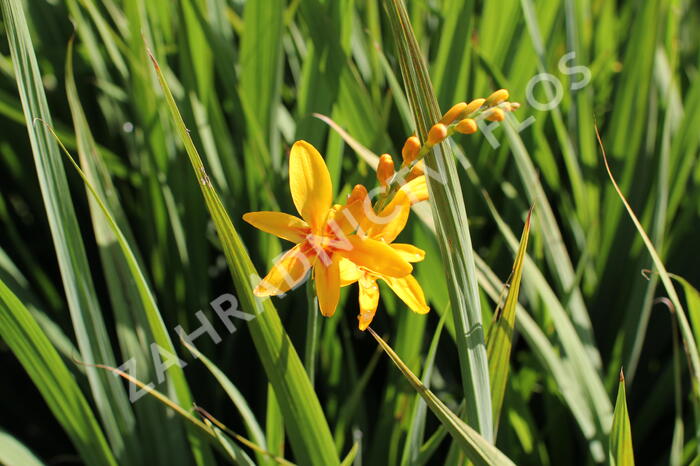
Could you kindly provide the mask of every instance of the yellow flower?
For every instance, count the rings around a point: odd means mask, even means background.
[[[360,311],[358,318],[360,330],[365,330],[372,321],[377,309],[379,297],[378,279],[383,280],[415,313],[424,314],[429,311],[422,289],[416,279],[410,274],[403,277],[392,277],[370,269],[346,259],[341,259],[339,264],[341,286],[346,286],[358,281]],[[393,200],[376,216],[371,214],[362,219],[358,232],[359,235],[385,243],[408,262],[418,262],[423,260],[425,255],[424,251],[410,244],[392,243],[406,225],[411,205],[428,198],[428,194],[425,177],[421,176],[405,184],[397,193]]]
[[[332,187],[329,172],[323,159],[316,149],[306,141],[297,141],[291,149],[289,161],[289,175],[290,189],[293,201],[302,218],[279,212],[252,212],[244,215],[242,219],[259,229],[297,244],[282,256],[254,290],[255,295],[262,297],[282,294],[301,283],[312,268],[321,313],[325,316],[333,316],[339,299],[341,259],[345,259],[363,268],[388,277],[397,278],[411,274],[412,266],[400,252],[379,240],[350,233],[356,229],[358,222],[353,217],[359,215],[364,194],[357,187],[344,207],[332,206]]]

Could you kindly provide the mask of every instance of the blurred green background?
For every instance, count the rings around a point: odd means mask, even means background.
[[[513,237],[518,237],[529,205],[536,204],[529,251],[533,267],[524,271],[521,302],[531,317],[516,339],[497,446],[518,464],[586,464],[602,461],[620,368],[624,366],[635,454],[641,464],[690,464],[700,448],[685,355],[656,274],[642,275],[653,263],[605,172],[593,127],[598,125],[615,175],[669,270],[700,286],[698,235],[700,230],[700,79],[700,5],[694,1],[528,0],[418,0],[406,2],[414,30],[426,58],[441,109],[506,87],[521,106],[514,117],[533,122],[519,131],[494,126],[474,135],[453,137],[474,246],[478,256],[485,319],[487,323],[513,262]],[[244,224],[240,215],[251,210],[294,212],[288,189],[286,156],[297,138],[311,141],[325,156],[339,201],[358,183],[374,186],[374,172],[337,134],[311,113],[326,114],[371,152],[399,155],[402,143],[414,130],[385,11],[379,0],[26,0],[3,0],[0,59],[0,279],[33,313],[91,403],[85,369],[71,361],[80,355],[29,141],[8,36],[8,9],[22,5],[55,131],[74,156],[88,130],[96,144],[97,175],[153,290],[166,328],[197,329],[196,310],[213,315],[208,303],[223,293],[240,294],[232,284],[217,237],[144,50],[144,39],[158,58],[210,177],[261,275],[287,245]],[[361,464],[419,464],[404,453],[418,402],[414,391],[357,325],[357,290],[348,288],[336,316],[320,320],[315,387],[341,456],[359,440]],[[118,365],[132,356],[129,349],[143,334],[129,315],[138,306],[119,278],[118,261],[104,247],[83,182],[69,163],[64,164],[69,188],[58,203],[74,207],[87,259],[97,307]],[[390,293],[384,293],[373,326],[419,376],[423,373],[431,340],[448,303],[439,251],[432,232],[414,215],[401,238],[426,250],[428,258],[415,269],[433,310],[426,316],[414,315]],[[0,427],[48,463],[74,464],[82,461],[9,347],[0,340]],[[265,431],[269,450],[294,461],[246,324],[216,346],[203,336],[197,346],[231,379]],[[151,399],[136,403],[138,422],[147,431],[162,429],[165,435],[138,438],[139,452],[123,463],[190,464],[180,422]],[[175,341],[195,402],[238,433],[248,428],[213,376]],[[455,411],[461,398],[460,376],[450,317],[437,347],[430,386]],[[303,354],[307,335],[307,295],[301,288],[273,301],[298,352]],[[77,120],[66,95],[68,43],[74,35],[74,82],[86,121]],[[456,456],[449,440],[438,437],[424,460],[430,464],[450,463]],[[438,421],[428,413],[423,443],[438,429]],[[168,422],[148,424],[146,412],[155,412]],[[609,396],[608,405],[590,396],[596,390]]]

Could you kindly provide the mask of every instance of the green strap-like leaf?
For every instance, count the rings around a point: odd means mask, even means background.
[[[490,442],[493,436],[493,429],[489,374],[475,263],[465,205],[452,151],[448,143],[437,144],[425,160],[431,207],[436,225],[437,237],[445,270],[452,311],[455,324],[464,397],[466,401],[466,418],[469,424],[475,428]],[[421,50],[416,40],[403,0],[384,0],[389,18],[404,82],[420,139],[425,142],[429,129],[442,117],[439,108]]]
[[[629,417],[627,409],[625,389],[625,384],[623,372],[621,370],[618,391],[610,437],[610,446],[609,450],[610,462],[611,466],[634,466],[634,458],[632,444],[631,429]]]
[[[489,365],[489,374],[491,385],[491,390],[494,425],[494,438],[496,438],[497,431],[506,388],[510,365],[510,357],[515,326],[516,311],[520,286],[530,229],[531,211],[527,218],[521,237],[520,244],[512,271],[511,280],[506,300],[502,311],[495,314],[494,319],[489,330],[487,341],[487,350]]]
[[[197,150],[186,127],[164,76],[155,58],[151,56],[157,76],[165,96],[166,101],[181,140],[185,148],[208,209],[212,217],[236,287],[241,307],[256,317],[247,323],[256,349],[272,386],[285,420],[287,433],[295,455],[301,464],[320,465],[336,465],[340,463],[324,413],[300,359],[282,325],[276,310],[269,299],[260,300],[253,295],[250,279],[257,276],[255,269],[237,232],[210,180]]]
[[[102,465],[117,465],[103,433],[86,399],[56,350],[29,311],[1,280],[0,282],[0,339],[6,343],[25,369],[44,399],[49,408],[64,429],[85,462],[89,464]]]
[[[476,431],[465,423],[454,413],[431,391],[427,388],[399,357],[389,345],[370,328],[368,330],[414,388],[420,395],[450,433],[467,457],[476,465],[513,465],[514,463]]]
[[[26,122],[38,179],[60,271],[72,324],[82,358],[89,362],[114,365],[115,360],[92,278],[92,271],[89,265],[58,146],[45,125],[37,123],[39,119],[51,125],[51,119],[42,79],[24,11],[23,2],[19,0],[2,0],[0,4],[12,56],[18,89]],[[134,461],[139,442],[136,436],[134,416],[121,383],[111,375],[89,368],[87,372],[93,399],[111,445],[118,458],[126,462]]]
[[[0,463],[7,466],[42,466],[45,464],[37,458],[31,450],[10,434],[0,429]]]

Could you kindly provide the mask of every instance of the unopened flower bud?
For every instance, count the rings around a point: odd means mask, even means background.
[[[472,100],[467,106],[465,110],[465,115],[469,115],[473,113],[482,107],[486,99],[482,98],[479,98]]]
[[[347,199],[346,204],[347,205],[351,204],[356,201],[364,199],[368,194],[366,187],[360,184],[356,184]]]
[[[487,120],[491,121],[495,121],[499,122],[504,120],[505,118],[505,114],[503,110],[499,108],[494,108],[489,114],[487,118]]]
[[[433,125],[429,132],[428,137],[427,144],[431,146],[438,144],[444,140],[447,136],[447,129],[445,125],[441,123],[436,123],[438,124]]]
[[[386,186],[388,182],[394,175],[394,163],[392,157],[388,154],[384,154],[380,156],[379,163],[377,169],[377,178],[381,186]]]
[[[455,130],[460,133],[465,134],[472,134],[477,132],[478,128],[477,124],[475,120],[470,118],[467,118],[462,120],[456,125]]]
[[[461,102],[456,104],[447,111],[439,122],[445,125],[448,125],[452,123],[462,115],[467,108],[467,104],[465,102]]]
[[[490,107],[495,106],[509,99],[509,92],[505,89],[501,89],[494,92],[488,97],[486,101],[486,105]]]
[[[402,156],[404,165],[408,165],[415,160],[420,150],[421,146],[420,139],[416,136],[411,136],[406,140],[402,149]]]

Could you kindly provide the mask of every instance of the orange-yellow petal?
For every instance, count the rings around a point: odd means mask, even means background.
[[[411,275],[407,276],[402,278],[382,277],[398,297],[403,300],[406,305],[413,311],[420,314],[428,313],[430,309],[426,302],[422,288],[416,279]]]
[[[367,190],[363,185],[358,184],[353,189],[345,204],[338,209],[335,214],[333,220],[336,224],[339,230],[346,234],[353,232],[365,222],[366,212],[373,213],[371,203]]]
[[[400,233],[404,228],[407,222],[410,211],[410,199],[405,191],[399,190],[391,201],[382,211],[379,215],[375,215],[370,218],[371,223],[367,233],[369,237],[383,241],[390,244]]]
[[[340,282],[341,287],[349,285],[359,280],[363,272],[353,262],[343,257],[339,260]]]
[[[308,224],[302,220],[294,216],[279,212],[259,211],[261,212],[250,212],[243,215],[243,220],[263,231],[274,235],[286,240],[296,243],[301,243],[310,232]]]
[[[412,269],[412,265],[402,258],[400,254],[393,249],[387,244],[383,242],[369,238],[361,238],[356,235],[352,235],[347,237],[350,246],[348,250],[339,250],[335,252],[341,255],[355,263],[357,265],[376,273],[393,277],[402,277],[411,273]]]
[[[281,257],[263,280],[258,284],[254,290],[254,295],[262,297],[279,295],[291,289],[301,282],[305,277],[313,260],[302,251],[302,245],[296,245]]]
[[[326,266],[320,258],[314,263],[314,276],[317,296],[320,310],[323,316],[328,317],[332,316],[336,309],[339,298],[340,286],[339,262],[341,258],[338,254],[333,254],[330,259],[330,263]]]
[[[413,179],[401,187],[400,190],[406,193],[412,205],[422,201],[427,200],[429,196],[426,179],[424,174]]]
[[[377,309],[380,292],[376,279],[368,274],[363,274],[359,281],[359,304],[360,312],[358,315],[359,329],[363,331],[369,326],[372,321]]]
[[[397,243],[393,243],[389,245],[396,251],[408,262],[419,262],[423,260],[425,256],[425,251],[415,246],[410,244]]]
[[[324,225],[327,214],[332,204],[332,188],[330,176],[326,164],[318,151],[308,142],[301,140],[295,143],[291,149],[289,163],[289,176],[290,188],[293,201],[300,215],[310,226],[313,232],[318,233]]]

